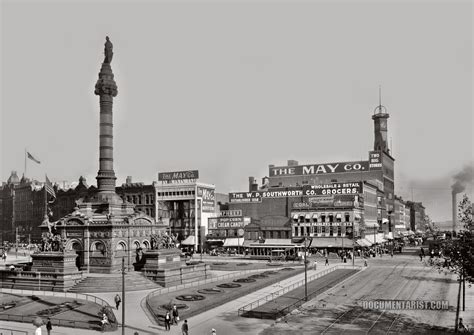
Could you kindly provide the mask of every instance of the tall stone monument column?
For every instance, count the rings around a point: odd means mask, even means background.
[[[110,200],[115,198],[115,188],[116,178],[113,166],[113,97],[117,96],[117,86],[114,80],[114,75],[111,68],[111,64],[113,53],[113,46],[108,37],[106,37],[105,49],[104,51],[105,57],[99,74],[99,78],[95,86],[95,94],[100,97],[100,138],[99,169],[97,177],[98,195],[103,200]]]

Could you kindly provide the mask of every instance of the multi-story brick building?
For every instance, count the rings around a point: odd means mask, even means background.
[[[153,217],[157,221],[159,221],[156,198],[156,184],[145,185],[144,183],[140,182],[136,183],[132,182],[132,177],[128,176],[125,183],[118,187],[116,189],[117,194],[120,195],[122,199],[128,202],[135,204],[135,208],[136,210],[144,213],[149,216]]]
[[[409,209],[410,213],[410,227],[412,231],[419,231],[424,232],[426,228],[425,225],[426,224],[425,219],[426,214],[425,212],[425,208],[421,202],[406,201],[406,205]]]

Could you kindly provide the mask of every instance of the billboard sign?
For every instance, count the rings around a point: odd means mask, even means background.
[[[286,176],[309,175],[328,174],[337,173],[358,172],[365,171],[369,171],[369,161],[357,161],[355,162],[342,162],[326,164],[315,164],[294,166],[274,167],[269,167],[269,176],[272,177]]]
[[[244,221],[243,217],[220,217],[218,218],[217,219],[217,228],[243,228],[244,226]]]
[[[197,187],[197,196],[201,198],[202,198],[202,212],[207,212],[207,213],[211,212],[215,212],[215,207],[216,209],[215,202],[215,190],[213,189],[201,187]]]
[[[361,182],[345,182],[343,183],[338,183],[315,185],[305,185],[303,188],[303,192],[305,196],[318,196],[341,195],[355,195],[363,193],[363,187]]]
[[[242,216],[242,210],[240,209],[236,209],[232,210],[221,210],[219,214],[220,217],[229,217]]]
[[[299,187],[287,187],[285,188],[272,188],[268,190],[264,191],[243,192],[239,192],[229,193],[229,202],[234,203],[244,203],[261,202],[263,198],[275,198],[298,197],[303,197],[303,188]]]
[[[242,228],[245,226],[245,222],[244,218],[242,216],[238,217],[226,217],[208,218],[208,229],[217,229],[236,228]]]
[[[164,182],[169,182],[187,180],[196,180],[199,178],[199,174],[198,170],[190,170],[186,171],[164,172],[158,173],[158,180]]]
[[[296,202],[292,204],[292,209],[307,209],[325,207],[351,207],[355,206],[355,203],[357,196],[343,195],[336,195],[334,196],[321,196],[311,197],[307,199],[307,202]]]
[[[232,203],[257,203],[262,202],[261,197],[259,192],[232,192],[234,193],[229,193],[229,202]]]

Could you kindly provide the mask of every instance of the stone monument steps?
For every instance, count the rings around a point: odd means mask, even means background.
[[[122,275],[112,274],[110,275],[106,275],[90,277],[87,277],[67,291],[76,293],[101,292],[117,292],[122,290]],[[125,286],[127,291],[135,291],[153,289],[161,288],[161,286],[137,272],[130,272],[125,275]]]

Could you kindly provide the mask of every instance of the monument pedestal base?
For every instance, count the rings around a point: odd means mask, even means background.
[[[141,272],[147,277],[163,287],[173,286],[205,279],[210,277],[210,266],[202,263],[190,265],[188,265],[180,259],[181,252],[179,249],[174,248],[172,249],[167,249],[151,250],[144,252],[145,262]]]

